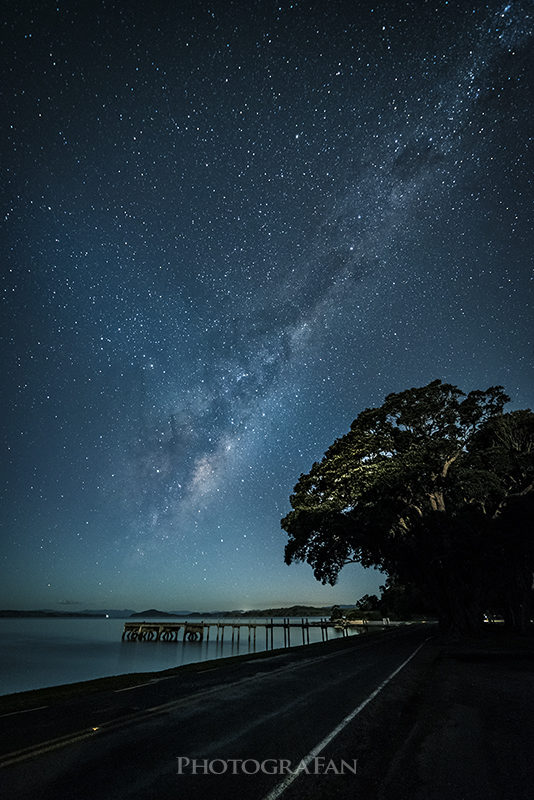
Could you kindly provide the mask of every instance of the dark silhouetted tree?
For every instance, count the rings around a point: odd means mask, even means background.
[[[301,476],[290,499],[292,510],[281,522],[289,537],[285,552],[285,562],[308,561],[319,581],[333,584],[344,564],[356,562],[385,571],[396,583],[416,586],[438,612],[443,628],[469,631],[479,625],[497,563],[508,546],[520,560],[527,555],[525,575],[534,568],[526,525],[518,523],[516,539],[510,538],[508,518],[512,513],[514,497],[523,504],[533,489],[534,474],[532,429],[534,416],[530,410],[503,414],[508,399],[501,386],[466,394],[457,387],[437,380],[425,386],[389,395],[381,407],[361,411],[347,434],[334,442],[320,463],[315,463],[309,473]],[[529,511],[522,504],[521,519]],[[511,569],[518,576],[519,567]]]
[[[343,614],[339,605],[334,605],[332,608],[330,617],[331,621],[335,621],[343,618]]]
[[[364,594],[356,603],[355,608],[357,611],[362,613],[378,611],[379,609],[379,598],[375,595]]]

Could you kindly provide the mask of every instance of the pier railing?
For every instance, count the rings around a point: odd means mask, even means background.
[[[211,629],[215,629],[217,641],[223,641],[226,629],[230,629],[233,643],[236,638],[239,643],[242,628],[248,633],[248,641],[256,644],[257,631],[264,629],[267,646],[273,647],[274,629],[282,628],[284,635],[284,646],[291,646],[291,632],[298,636],[300,630],[303,645],[310,642],[310,629],[320,628],[323,641],[328,641],[330,628],[347,636],[351,631],[366,632],[369,624],[364,620],[340,620],[334,621],[326,619],[311,620],[303,618],[299,621],[286,618],[276,621],[272,618],[263,622],[209,621],[191,622],[187,621],[167,622],[130,621],[125,623],[122,637],[122,641],[161,641],[168,642],[209,640]]]

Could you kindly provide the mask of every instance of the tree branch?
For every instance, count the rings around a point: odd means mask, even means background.
[[[453,456],[446,460],[443,466],[441,474],[441,478],[446,478],[449,468],[460,455],[462,452],[462,450],[458,450]]]

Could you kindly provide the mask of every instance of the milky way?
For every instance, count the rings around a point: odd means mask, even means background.
[[[532,3],[394,2],[177,2],[173,3],[21,3],[8,10],[2,33],[4,96],[3,184],[5,188],[2,348],[4,427],[1,607],[247,608],[297,602],[352,602],[384,581],[382,575],[348,567],[335,588],[317,585],[308,566],[284,566],[281,525],[293,485],[364,407],[380,404],[387,393],[441,378],[468,390],[502,383],[516,408],[532,406],[532,137]]]

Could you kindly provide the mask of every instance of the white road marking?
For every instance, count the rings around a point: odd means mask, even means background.
[[[385,688],[385,687],[409,662],[421,649],[428,640],[427,639],[398,667],[360,704],[348,715],[325,737],[303,758],[298,763],[303,765],[302,771],[296,771],[288,775],[276,786],[268,793],[264,796],[263,800],[277,800],[299,775],[303,774],[304,770],[321,751]]]
[[[149,682],[138,684],[128,687],[117,690],[114,690],[114,693],[118,693],[133,690],[143,686],[152,685],[159,681],[149,681]]]

